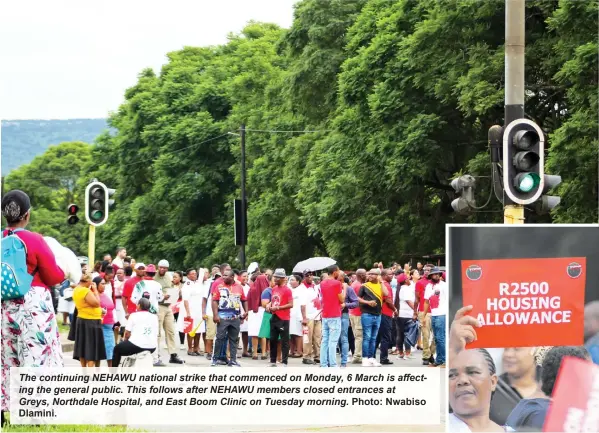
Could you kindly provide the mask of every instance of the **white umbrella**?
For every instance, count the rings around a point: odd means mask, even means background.
[[[54,238],[46,236],[44,239],[54,254],[58,266],[62,269],[65,274],[65,279],[67,279],[73,284],[79,284],[82,275],[81,266],[77,257],[71,250],[63,246]]]
[[[324,269],[328,267],[337,263],[335,260],[327,257],[314,257],[297,263],[293,269],[292,273],[303,273],[307,271],[313,272]]]

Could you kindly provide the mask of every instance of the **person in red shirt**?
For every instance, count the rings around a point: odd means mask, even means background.
[[[136,276],[128,279],[125,283],[123,287],[122,296],[122,301],[126,314],[125,316],[128,320],[129,315],[137,311],[137,305],[131,301],[131,297],[136,284],[140,282],[144,278],[145,274],[145,265],[142,263],[137,263],[135,266],[135,270]]]
[[[286,284],[286,274],[284,269],[280,268],[275,270],[273,275],[274,283],[272,290],[271,302],[267,304],[266,310],[272,313],[270,328],[271,333],[270,338],[270,355],[271,367],[276,367],[277,349],[277,344],[280,337],[281,345],[281,362],[285,367],[288,363],[288,358],[290,345],[289,344],[290,311],[293,306],[293,294],[290,288]]]
[[[341,312],[344,307],[345,295],[342,284],[338,279],[340,272],[338,266],[334,265],[327,269],[327,278],[320,283],[321,298],[322,306],[322,338],[320,350],[320,367],[337,367],[336,350],[341,333]]]
[[[217,287],[213,289],[212,303],[213,319],[217,327],[216,343],[214,353],[221,354],[225,351],[226,341],[229,341],[230,360],[228,362],[229,366],[240,366],[236,359],[238,341],[241,323],[247,317],[247,301],[243,288],[240,284],[235,282],[234,273],[230,269],[223,272],[222,282]],[[212,366],[216,366],[220,362],[224,361],[222,358],[217,360],[215,355],[212,361]],[[243,312],[241,312],[241,306],[243,306]]]
[[[434,361],[434,354],[436,350],[435,342],[432,334],[431,313],[424,314],[424,306],[425,302],[424,295],[426,287],[429,283],[428,276],[431,270],[431,266],[427,264],[423,269],[424,275],[416,282],[415,293],[416,291],[415,305],[415,309],[418,313],[418,317],[421,327],[423,352],[422,359],[422,365],[428,365]]]
[[[263,274],[260,273],[260,269],[258,263],[254,262],[248,267],[248,273],[250,276],[250,289],[247,296],[248,306],[248,334],[252,342],[252,359],[258,360],[258,346],[260,342],[261,358],[266,360],[267,342],[266,338],[260,338],[259,333],[264,312],[264,309],[261,304],[261,295],[269,286],[268,278]]]
[[[393,325],[393,318],[398,313],[393,301],[393,292],[390,283],[393,277],[393,273],[388,269],[383,269],[381,275],[382,282],[387,290],[387,296],[384,296],[381,313],[381,324],[379,329],[378,340],[380,343],[380,365],[390,365],[394,363],[388,359],[389,350],[393,345],[393,341],[394,341],[392,333]]]
[[[9,393],[10,389],[9,375],[10,367],[29,367],[33,366],[60,367],[64,366],[57,321],[55,315],[50,287],[60,284],[66,279],[65,273],[56,263],[55,257],[42,235],[25,230],[30,220],[31,206],[29,196],[21,190],[11,190],[2,198],[1,209],[8,226],[3,232],[3,237],[15,235],[25,244],[27,272],[34,277],[30,288],[24,297],[2,301],[1,315],[2,319],[1,343],[2,349],[1,402],[2,417],[4,421],[4,412],[10,409]]]

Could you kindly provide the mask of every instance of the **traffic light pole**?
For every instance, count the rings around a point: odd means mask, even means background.
[[[95,231],[96,227],[95,226],[90,224],[89,227],[88,248],[88,262],[92,268],[93,268],[95,261]]]
[[[241,141],[241,222],[241,238],[242,242],[241,249],[241,261],[242,269],[246,269],[246,241],[247,235],[246,230],[247,224],[246,220],[247,216],[246,210],[247,208],[246,185],[246,165],[245,142],[245,134],[246,136],[245,124],[242,124],[240,129]]]
[[[508,125],[514,120],[524,118],[524,87],[525,83],[524,74],[525,48],[525,0],[505,0],[505,98],[504,125]],[[524,206],[510,204],[504,206],[504,224],[525,224]]]

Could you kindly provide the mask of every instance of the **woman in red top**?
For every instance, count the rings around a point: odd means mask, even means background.
[[[62,283],[65,279],[65,274],[56,263],[55,256],[40,234],[24,230],[30,220],[31,208],[29,196],[21,190],[14,190],[7,193],[2,199],[2,214],[6,219],[8,226],[3,232],[3,237],[13,233],[23,241],[27,250],[27,268],[29,273],[34,276],[30,289],[23,298],[2,301],[1,362],[2,360],[1,403],[2,417],[4,420],[4,411],[9,411],[9,377],[10,367],[64,367],[57,322],[53,305],[50,287]]]

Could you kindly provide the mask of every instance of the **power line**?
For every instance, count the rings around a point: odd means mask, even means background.
[[[216,137],[211,138],[198,143],[195,143],[189,146],[179,149],[167,152],[160,153],[160,155],[158,156],[169,155],[189,149],[203,144],[208,143],[229,135],[229,132],[223,134]],[[60,176],[54,176],[48,175],[47,177],[27,176],[21,180],[35,180],[43,182],[50,181],[61,181]],[[157,158],[153,160],[145,158],[131,163],[121,164],[120,167],[126,167],[136,165],[142,163],[155,162]],[[13,183],[16,179],[12,179]]]
[[[198,143],[193,144],[189,146],[183,148],[168,152],[162,153],[158,156],[169,155],[179,152],[210,142],[214,141],[225,136],[229,135],[228,132],[219,136],[208,139]],[[121,167],[126,167],[142,163],[146,163],[150,161],[150,159],[146,159],[138,161],[132,163],[126,164],[121,165]],[[150,162],[155,162],[157,158],[153,160]]]
[[[336,130],[265,130],[251,129],[247,129],[244,131],[256,132],[277,133],[309,133],[328,132],[333,132]]]

